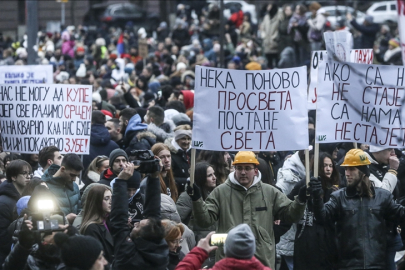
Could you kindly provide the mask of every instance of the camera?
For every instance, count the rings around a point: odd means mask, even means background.
[[[34,231],[60,231],[59,225],[65,225],[65,217],[63,212],[59,211],[55,211],[54,203],[52,200],[42,199],[37,201],[35,206],[36,210],[35,212],[31,214],[30,218],[33,224]]]
[[[150,150],[133,150],[130,152],[131,156],[134,156],[136,160],[132,161],[133,164],[140,167],[136,169],[138,172],[143,173],[153,173],[161,170],[160,166],[159,159],[155,159],[153,152]]]

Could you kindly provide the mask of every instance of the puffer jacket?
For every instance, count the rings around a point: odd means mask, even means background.
[[[59,207],[64,214],[67,215],[70,213],[78,214],[81,207],[80,198],[80,191],[78,185],[74,182],[66,182],[62,179],[58,177],[53,177],[54,174],[59,170],[60,166],[53,163],[47,170],[42,177],[42,180],[45,181],[53,195],[56,197]]]
[[[330,225],[336,222],[339,256],[339,269],[344,269],[348,270],[357,269],[384,269],[386,260],[385,256],[386,250],[386,221],[397,222],[404,225],[405,219],[405,208],[399,204],[395,204],[392,195],[389,191],[379,188],[372,188],[374,195],[372,198],[364,197],[360,197],[357,192],[344,188],[332,193],[330,200],[324,205],[322,198],[313,200],[315,217],[320,223],[331,222]]]
[[[301,203],[296,200],[294,201],[289,200],[286,195],[273,186],[260,182],[261,176],[260,172],[255,178],[253,184],[247,189],[239,184],[235,178],[233,171],[229,176],[225,183],[220,185],[212,191],[205,202],[201,198],[193,203],[193,213],[197,223],[202,227],[208,227],[218,221],[218,226],[217,233],[228,233],[231,229],[240,224],[244,223],[248,224],[251,228],[256,240],[256,248],[255,257],[261,261],[264,265],[274,268],[275,264],[275,244],[273,226],[275,220],[279,219],[290,223],[297,222],[303,215],[306,204]],[[216,262],[224,257],[224,252],[223,247],[219,247],[216,253]]]
[[[270,268],[263,265],[258,259],[253,256],[251,259],[242,260],[242,259],[229,258],[225,258],[216,263],[211,270],[247,270],[245,269],[254,270],[271,270]],[[177,265],[176,270],[196,270],[201,269],[201,265],[209,256],[206,251],[199,247],[196,247]]]

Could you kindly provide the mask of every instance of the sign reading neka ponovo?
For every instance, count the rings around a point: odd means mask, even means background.
[[[235,151],[242,150],[265,151],[276,151],[304,149],[308,148],[308,124],[306,100],[307,78],[306,67],[302,67],[286,69],[255,71],[233,70],[196,66],[195,99],[193,118],[193,148],[223,151],[228,150]]]

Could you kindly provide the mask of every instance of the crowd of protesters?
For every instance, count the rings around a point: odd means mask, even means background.
[[[319,159],[319,178],[312,178],[307,190],[304,151],[272,152],[245,152],[197,151],[194,185],[189,185],[193,120],[195,65],[220,67],[220,10],[216,4],[209,4],[194,19],[186,5],[178,4],[175,25],[170,28],[166,22],[161,22],[153,35],[142,28],[136,31],[130,22],[124,28],[101,26],[95,32],[83,27],[68,26],[59,33],[39,33],[36,49],[38,65],[51,64],[54,68],[54,83],[93,85],[90,152],[81,159],[75,154],[62,155],[56,146],[44,147],[39,153],[21,154],[0,152],[0,269],[78,269],[83,270],[114,269],[291,269],[396,269],[395,253],[403,249],[400,226],[405,220],[405,210],[400,204],[405,202],[405,157],[400,150],[359,144],[355,150],[353,143],[321,144]],[[258,25],[252,22],[251,14],[235,9],[225,24],[224,60],[228,69],[253,70],[294,67],[309,64],[311,51],[324,49],[323,32],[334,30],[328,20],[328,13],[317,3],[278,6],[275,2],[263,6]],[[347,28],[354,34],[354,48],[374,48],[374,62],[382,64],[402,64],[397,30],[375,24],[369,15],[360,26],[350,13],[339,23],[336,30]],[[26,40],[18,41],[2,38],[0,44],[3,54],[0,65],[25,65],[27,60]],[[57,221],[58,230],[42,230],[38,219],[38,202],[44,200],[55,208],[51,219]],[[159,165],[148,173],[139,172],[132,162],[149,149]],[[214,231],[228,234],[225,241],[216,245],[209,244]],[[309,145],[314,145],[314,111],[309,113]],[[314,157],[311,150],[311,176],[314,169]]]

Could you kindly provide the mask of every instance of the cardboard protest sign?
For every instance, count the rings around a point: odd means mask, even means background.
[[[40,84],[45,83],[49,84],[53,83],[53,69],[52,65],[15,65],[13,66],[0,66],[0,84]]]
[[[318,91],[316,133],[316,141],[320,143],[341,142],[355,142],[388,147],[404,147],[405,143],[402,122],[404,115],[402,108],[405,96],[405,68],[401,66],[389,66],[345,63],[332,61],[319,65],[318,86],[322,91]]]
[[[8,151],[22,153],[38,153],[43,147],[53,145],[59,148],[62,153],[89,154],[92,107],[92,87],[88,85],[51,84],[47,85],[41,84],[25,85],[17,84],[15,85],[0,85],[0,128],[3,150]]]
[[[196,71],[194,108],[193,119],[193,148],[222,151],[226,150],[235,151],[241,150],[268,151],[298,150],[308,148],[308,122],[306,100],[306,92],[307,82],[306,67],[273,70],[255,71],[230,70],[197,66]]]
[[[327,50],[321,50],[319,51],[313,51],[312,54],[310,70],[310,83],[308,89],[308,110],[315,110],[316,108],[317,93],[318,71],[318,67],[320,63],[327,61]],[[355,63],[372,64],[374,57],[373,53],[373,49],[353,49],[350,53],[350,62]]]

